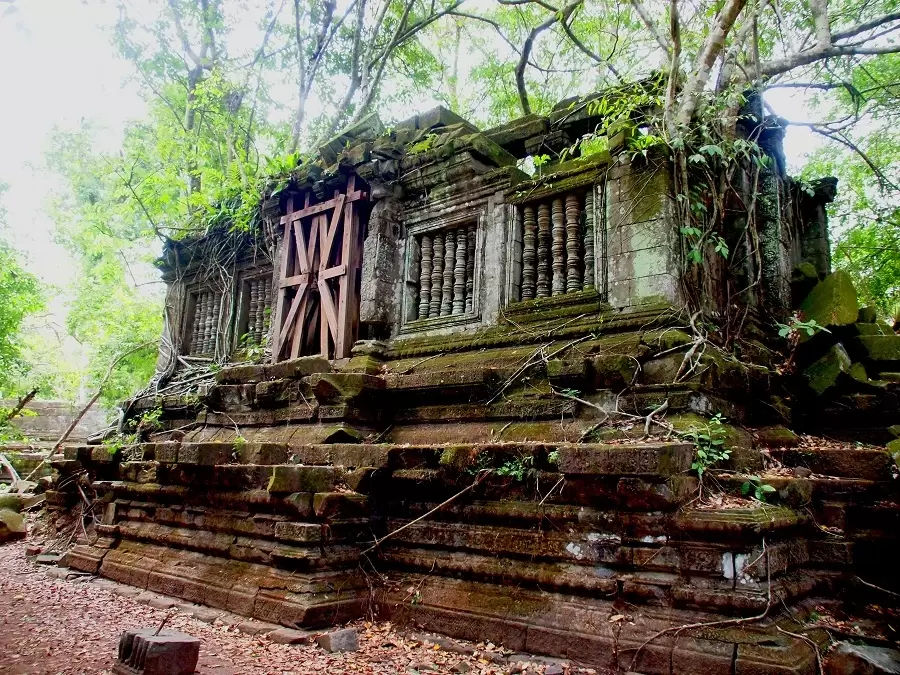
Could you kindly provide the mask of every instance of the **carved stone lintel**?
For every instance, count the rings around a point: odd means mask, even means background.
[[[541,298],[550,296],[550,245],[551,241],[550,224],[550,210],[547,204],[542,203],[538,207],[537,219],[538,233],[537,268],[536,297]]]
[[[585,195],[585,208],[583,214],[583,219],[585,224],[584,231],[584,269],[583,288],[586,290],[593,289],[595,284],[595,261],[594,232],[594,187],[592,186]]]
[[[523,261],[521,295],[522,300],[530,300],[535,297],[536,267],[536,237],[537,223],[535,211],[533,206],[525,206],[523,210]]]
[[[429,317],[431,290],[432,260],[433,253],[432,244],[432,237],[428,233],[421,236],[420,245],[420,254],[421,258],[420,263],[419,296],[418,319],[424,319]]]
[[[452,310],[453,314],[462,314],[465,310],[465,298],[466,282],[465,278],[466,268],[467,242],[467,233],[465,227],[461,227],[457,230],[456,239],[456,247],[453,290],[453,306]]]
[[[441,233],[436,233],[433,237],[433,264],[431,278],[431,289],[429,317],[436,317],[440,315],[441,311],[442,289],[444,265],[444,235]]]
[[[456,250],[454,230],[447,230],[444,235],[444,257],[443,274],[442,297],[440,308],[440,316],[451,315],[453,307],[453,295],[454,271]]]
[[[565,203],[566,261],[566,292],[571,293],[580,290],[582,286],[582,278],[580,254],[580,240],[579,201],[577,195],[571,193],[566,195]]]
[[[565,232],[563,199],[555,198],[552,202],[551,218],[552,222],[552,295],[564,294],[566,290],[565,267]]]

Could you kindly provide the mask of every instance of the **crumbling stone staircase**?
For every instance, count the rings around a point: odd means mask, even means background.
[[[512,649],[565,656],[606,669],[658,673],[813,673],[817,664],[810,644],[777,630],[803,618],[805,597],[836,597],[857,574],[879,581],[890,576],[886,556],[897,553],[897,493],[891,457],[884,451],[772,447],[769,456],[807,471],[774,480],[779,504],[716,509],[699,507],[697,479],[689,473],[695,449],[674,437],[641,441],[643,419],[631,430],[598,428],[598,406],[642,416],[668,399],[673,424],[681,414],[726,409],[732,418],[751,420],[756,413],[746,393],[764,389],[764,369],[715,357],[697,379],[669,385],[692,339],[657,310],[625,316],[602,313],[602,334],[578,306],[565,314],[467,338],[360,346],[348,362],[332,364],[318,359],[226,369],[206,397],[197,428],[111,453],[101,446],[69,447],[54,465],[64,475],[87,467],[106,510],[95,540],[82,540],[66,557],[71,566],[145,588],[289,626],[321,626],[365,615],[369,611],[459,637],[492,640]],[[735,427],[732,474],[721,479],[724,490],[740,491],[740,471],[760,468],[764,443]],[[163,401],[172,426],[180,425],[184,400]],[[622,383],[632,382],[627,397],[614,394]],[[57,505],[76,497],[55,493]],[[700,629],[680,631],[681,626],[709,623]]]

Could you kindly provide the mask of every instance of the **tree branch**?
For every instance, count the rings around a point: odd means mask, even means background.
[[[676,119],[678,126],[685,126],[691,121],[698,106],[701,94],[708,81],[711,69],[724,47],[725,41],[738,16],[746,4],[746,0],[728,0],[717,16],[713,25],[697,58],[693,72],[687,80],[682,93],[682,99]]]
[[[670,45],[666,41],[650,17],[641,0],[631,0],[632,5],[638,14],[641,20],[664,52],[668,53],[670,49]]]

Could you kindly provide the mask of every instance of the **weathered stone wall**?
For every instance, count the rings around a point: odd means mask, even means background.
[[[609,169],[606,196],[607,206],[608,301],[614,307],[621,308],[650,303],[666,302],[677,303],[680,298],[679,285],[679,245],[676,226],[673,215],[669,172],[667,163],[658,161],[647,166],[617,162]]]
[[[9,422],[28,438],[39,441],[57,441],[83,406],[64,401],[54,401],[36,400],[31,402],[24,408],[29,414],[16,416]],[[96,408],[92,408],[85,415],[70,435],[71,441],[82,441],[92,434],[102,429],[106,424],[106,413]],[[16,400],[0,400],[0,408],[13,408],[16,404]]]

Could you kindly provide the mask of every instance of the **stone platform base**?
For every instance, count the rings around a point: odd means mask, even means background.
[[[363,574],[357,569],[310,572],[291,572],[267,566],[131,541],[123,542],[113,549],[101,548],[106,543],[101,539],[94,545],[78,544],[66,556],[65,563],[78,570],[89,571],[128,585],[289,627],[316,627],[332,625],[364,616],[369,604],[370,594]]]

